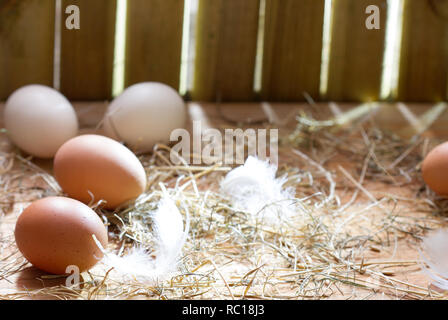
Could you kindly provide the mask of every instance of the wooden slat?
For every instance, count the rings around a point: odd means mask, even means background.
[[[385,37],[387,14],[387,0],[334,0],[332,23],[330,58],[329,64],[327,93],[325,98],[338,101],[359,101],[363,102],[377,100],[380,96],[383,60],[385,44]],[[366,8],[370,5],[377,5],[380,10],[380,29],[373,29],[369,30],[366,26],[366,20],[369,16],[366,12]]]
[[[406,0],[405,4],[403,22],[403,38],[401,54],[400,72],[400,76],[398,88],[398,99],[406,101],[414,101],[418,102],[431,101],[438,101],[445,100],[447,96],[448,54],[447,46],[448,42],[448,1],[444,0],[429,1],[415,0]]]
[[[253,86],[256,54],[259,8],[259,0],[199,0],[199,4],[196,37],[196,50],[194,84],[192,98],[196,100],[218,101],[242,101],[251,100],[254,95]]]
[[[69,0],[62,0],[62,7],[61,54],[61,80],[60,89],[69,99],[82,100],[106,99],[111,98],[112,88],[114,49],[115,22],[116,12],[116,1],[106,0],[79,0],[75,1]],[[68,16],[65,12],[66,7],[72,4],[79,6],[80,10],[80,30],[68,30],[65,25],[65,21]]]
[[[34,83],[42,84],[52,86],[53,76],[54,25],[54,17],[55,11],[54,4],[54,0],[31,0],[13,1],[0,1],[0,68],[1,72],[0,81],[0,100],[6,99],[14,90],[24,85]]]
[[[271,100],[281,100],[300,101],[304,100],[304,92],[317,99],[319,93],[323,28],[324,0],[266,0],[266,9],[262,85],[262,97]]]
[[[126,59],[125,86],[144,81],[156,81],[164,83],[172,87],[177,90],[179,87],[181,56],[184,3],[184,0],[128,0],[128,7],[127,40]]]

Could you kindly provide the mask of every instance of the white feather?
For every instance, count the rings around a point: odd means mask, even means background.
[[[430,278],[434,280],[434,285],[444,290],[448,290],[448,230],[440,230],[433,233],[424,239],[423,244],[423,251],[419,250],[422,261],[422,269]]]
[[[237,208],[248,212],[257,217],[262,217],[271,222],[277,222],[294,214],[294,211],[291,205],[294,198],[295,192],[293,188],[282,188],[287,178],[276,178],[277,167],[265,161],[262,161],[253,156],[249,156],[244,165],[236,168],[229,172],[221,183],[221,191],[230,198],[233,206]]]
[[[154,254],[155,258],[150,257],[146,250],[139,247],[133,247],[127,255],[123,256],[119,256],[102,248],[97,240],[97,244],[103,252],[104,256],[102,263],[108,267],[113,269],[123,277],[141,282],[156,282],[165,278],[171,273],[177,270],[180,255],[187,238],[189,230],[189,217],[187,212],[186,222],[184,231],[183,218],[173,200],[164,194],[159,203],[158,208],[154,211],[149,213],[153,222],[153,228],[156,244]]]

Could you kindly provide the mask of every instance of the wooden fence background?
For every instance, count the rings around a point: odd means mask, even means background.
[[[328,65],[327,89],[324,95],[320,92],[325,6],[325,0],[199,0],[196,22],[195,59],[193,88],[187,93],[189,98],[202,101],[303,101],[305,92],[316,100],[351,101],[381,100],[380,94],[386,34],[387,0],[333,0],[331,41]],[[116,0],[62,0],[62,24],[60,62],[60,90],[71,100],[102,100],[111,98],[114,63],[115,24],[117,5]],[[401,48],[397,91],[388,100],[431,102],[447,99],[448,53],[448,0],[404,0]],[[53,84],[53,69],[55,22],[55,0],[0,0],[0,100],[4,100],[16,88],[29,83]],[[184,11],[184,0],[127,0],[127,33],[124,87],[140,81],[160,81],[179,89]],[[65,7],[71,4],[79,5],[81,13],[81,30],[67,30],[65,26]],[[256,68],[259,22],[264,26],[261,68],[261,87],[259,93],[254,91],[254,73]],[[381,30],[366,30],[366,6],[374,4],[381,8]],[[260,4],[265,8],[264,20],[260,22]]]

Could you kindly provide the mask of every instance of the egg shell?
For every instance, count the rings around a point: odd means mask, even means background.
[[[422,166],[422,175],[425,182],[429,187],[432,190],[436,193],[443,196],[448,196],[448,142],[439,145],[430,151],[424,160]]]
[[[125,142],[133,150],[139,152],[144,152],[151,151],[154,145],[159,142],[164,143],[169,143],[171,132],[176,129],[185,127],[186,124],[187,114],[185,103],[177,91],[164,84],[155,82],[145,82],[133,85],[128,88],[121,94],[112,101],[105,115],[103,128],[106,135],[116,140]]]
[[[5,106],[4,115],[5,126],[9,136],[13,143],[26,152],[34,156],[42,158],[52,158],[63,143],[77,135],[78,131],[78,122],[76,114],[70,102],[59,92],[49,87],[41,85],[29,85],[16,90],[8,99]]]
[[[73,265],[78,267],[81,272],[88,270],[92,267],[102,258],[103,254],[93,239],[92,234],[96,237],[103,247],[107,246],[108,239],[106,228],[97,214],[85,204],[73,199],[62,197],[47,197],[34,202],[23,211],[16,222],[15,237],[17,246],[26,259],[37,268],[52,274],[65,274],[67,267]]]
[[[57,152],[54,159],[54,174],[57,181],[65,193],[71,197],[87,204],[93,201],[105,200],[104,208],[113,209],[122,204],[138,197],[146,189],[146,173],[141,163],[132,151],[116,141],[107,137],[89,134],[76,137],[66,142]]]

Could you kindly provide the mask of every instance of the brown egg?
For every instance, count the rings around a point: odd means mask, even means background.
[[[426,157],[422,165],[422,175],[425,182],[434,192],[440,195],[448,196],[448,142],[439,145],[432,150]]]
[[[97,214],[85,204],[73,199],[62,197],[47,197],[34,202],[24,210],[17,220],[15,231],[15,237],[18,248],[27,260],[37,268],[52,274],[65,274],[67,267],[73,265],[78,267],[81,272],[88,270],[104,256],[91,235],[95,235],[102,246],[106,247],[108,240],[106,228]]]
[[[57,152],[54,159],[54,174],[61,188],[71,197],[79,200],[87,204],[93,201],[96,202],[100,200],[106,201],[104,208],[113,209],[130,200],[137,198],[146,189],[146,176],[144,168],[138,159],[128,148],[114,140],[103,136],[95,135],[82,135],[65,142]]]

